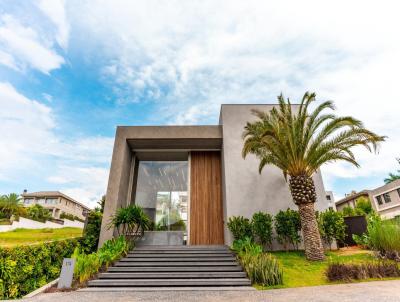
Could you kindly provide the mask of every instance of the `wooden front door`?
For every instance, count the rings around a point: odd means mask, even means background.
[[[203,245],[224,244],[223,216],[221,184],[221,157],[219,151],[191,152],[190,163],[190,227],[189,244],[194,245]]]

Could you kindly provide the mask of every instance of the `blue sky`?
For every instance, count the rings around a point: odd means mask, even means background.
[[[105,192],[116,125],[187,124],[217,124],[220,103],[272,103],[280,92],[296,101],[306,90],[316,91],[320,100],[331,99],[335,101],[338,114],[352,115],[364,121],[367,127],[390,137],[377,155],[356,149],[362,168],[357,169],[342,163],[328,165],[322,169],[326,188],[333,190],[337,199],[351,190],[360,190],[381,185],[385,176],[398,168],[394,157],[400,157],[400,99],[398,73],[400,66],[399,4],[394,1],[336,1],[330,4],[320,1],[303,1],[298,4],[288,1],[175,1],[86,1],[68,0],[19,1],[1,0],[0,8],[0,193],[45,190],[60,190],[91,206]]]

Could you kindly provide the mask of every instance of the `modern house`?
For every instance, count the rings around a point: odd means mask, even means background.
[[[243,144],[242,133],[246,122],[256,120],[250,110],[255,109],[266,111],[272,109],[275,105],[221,105],[219,125],[195,126],[117,126],[99,245],[116,235],[116,231],[108,227],[110,219],[117,209],[134,203],[142,207],[155,223],[156,230],[171,232],[182,229],[185,233],[185,242],[189,245],[203,245],[230,244],[232,239],[227,227],[228,217],[239,216],[251,217],[255,212],[262,211],[275,214],[280,210],[290,208],[297,209],[291,198],[288,186],[280,170],[273,166],[265,167],[260,175],[258,171],[259,160],[252,155],[243,160],[241,153]],[[316,209],[322,211],[329,207],[320,171],[313,176],[316,187],[317,196]]]
[[[77,217],[82,220],[86,219],[85,218],[85,213],[90,211],[90,208],[77,201],[66,195],[58,191],[42,191],[38,192],[34,192],[30,193],[25,192],[21,195],[22,197],[24,206],[27,207],[38,204],[49,210],[53,218],[59,219],[61,214],[64,213],[72,215]]]
[[[342,199],[336,202],[336,206],[338,211],[340,211],[347,206],[354,208],[356,203],[357,199],[361,197],[367,197],[371,202],[373,208],[377,212],[384,218],[389,218],[400,217],[400,180],[396,180],[390,183],[372,190],[364,190],[357,193],[353,192]]]

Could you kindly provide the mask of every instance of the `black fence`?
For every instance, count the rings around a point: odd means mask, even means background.
[[[367,222],[365,216],[354,216],[352,217],[346,217],[345,216],[344,221],[346,225],[346,235],[344,241],[339,243],[339,247],[356,245],[356,244],[353,239],[352,234],[361,235],[367,231]]]

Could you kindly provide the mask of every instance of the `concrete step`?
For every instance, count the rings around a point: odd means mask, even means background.
[[[171,257],[175,258],[186,257],[232,257],[236,256],[232,253],[227,252],[219,253],[209,253],[211,252],[205,253],[201,253],[192,252],[188,253],[128,253],[126,257],[130,258],[134,258],[149,257],[147,258],[156,257]]]
[[[121,259],[120,258],[120,262],[144,262],[142,263],[149,262],[175,262],[194,261],[219,261],[217,262],[223,261],[221,262],[229,261],[231,262],[236,260],[236,258],[232,256],[227,256],[223,257],[150,257],[125,257]]]
[[[233,265],[231,266],[194,266],[196,267],[190,266],[160,267],[161,266],[155,267],[144,267],[136,266],[138,267],[126,266],[117,266],[109,267],[107,272],[111,272],[115,273],[122,272],[231,272],[242,271],[242,267],[238,265]]]
[[[160,250],[167,251],[180,251],[197,250],[206,251],[225,250],[229,250],[228,246],[220,245],[203,246],[199,245],[191,245],[187,246],[181,245],[183,246],[139,246],[134,248],[134,251],[155,251],[153,250],[160,251]]]
[[[241,271],[223,272],[218,272],[212,271],[214,272],[146,272],[124,272],[126,273],[111,272],[103,273],[99,274],[99,279],[184,279],[188,278],[192,279],[219,278],[246,278],[246,273]]]
[[[132,286],[136,286],[155,287],[166,286],[170,287],[175,286],[247,286],[251,285],[249,279],[245,278],[226,278],[222,279],[212,278],[208,278],[206,279],[165,279],[167,280],[159,279],[144,279],[136,280],[124,279],[120,279],[106,280],[100,279],[89,281],[88,286],[91,287],[109,287]]]
[[[155,261],[142,262],[120,261],[115,264],[115,266],[130,266],[135,267],[133,266],[140,267],[154,267],[161,266],[165,267],[184,266],[233,266],[238,265],[233,261],[171,261],[165,262],[159,261],[161,262]]]
[[[76,291],[87,292],[156,292],[165,291],[163,292],[172,291],[176,292],[179,291],[202,291],[200,292],[210,291],[256,291],[255,287],[249,286],[220,286],[216,287],[208,286],[186,287],[182,287],[176,286],[178,287],[88,287],[79,289]]]
[[[134,250],[129,252],[128,255],[138,255],[155,254],[153,255],[159,254],[161,255],[166,254],[177,255],[196,254],[216,254],[214,255],[221,254],[234,254],[229,250],[222,249],[214,250],[192,250],[188,249],[182,250],[138,250]]]

